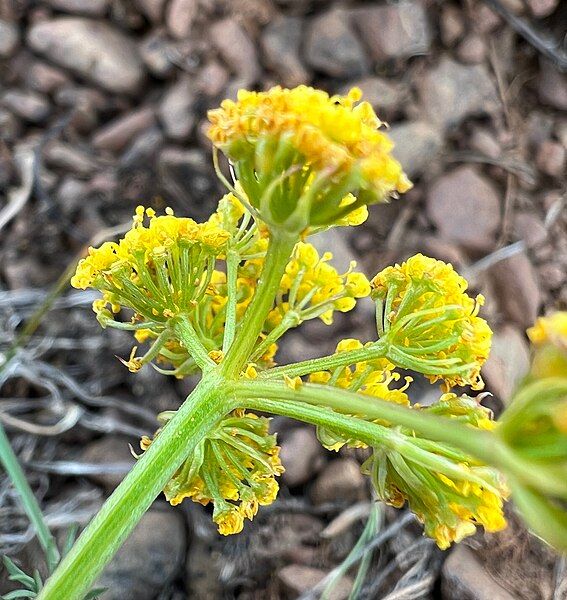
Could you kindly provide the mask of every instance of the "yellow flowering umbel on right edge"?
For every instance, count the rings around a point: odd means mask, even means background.
[[[492,332],[486,321],[478,316],[478,312],[485,299],[480,295],[473,299],[465,293],[468,285],[465,279],[456,273],[451,265],[417,253],[402,264],[386,268],[371,281],[373,288],[371,295],[377,304],[377,323],[379,337],[389,340],[388,356],[394,364],[423,373],[433,382],[443,380],[446,391],[454,386],[470,386],[475,390],[481,390],[484,385],[480,375],[480,370],[490,351]]]
[[[411,186],[400,165],[390,154],[393,144],[379,128],[382,124],[367,101],[359,103],[361,91],[354,87],[347,96],[330,96],[325,92],[302,85],[293,89],[273,88],[264,92],[239,91],[237,101],[224,100],[218,109],[209,111],[210,128],[208,134],[215,147],[221,150],[232,163],[238,181],[251,207],[270,228],[279,228],[294,233],[305,232],[308,228],[344,224],[344,218],[365,205],[387,201],[388,197],[408,190]]]
[[[279,448],[276,444],[276,435],[269,435],[269,419],[241,410],[236,410],[221,421],[197,446],[195,450],[177,471],[164,488],[166,499],[174,506],[188,498],[203,505],[213,504],[213,521],[217,524],[219,533],[226,535],[238,533],[243,529],[245,518],[252,520],[261,505],[269,505],[275,500],[279,487],[275,477],[281,475],[284,470],[279,458]],[[144,451],[150,446],[152,439],[143,437],[140,444]],[[163,413],[160,420],[167,422],[173,413]]]
[[[488,532],[498,531],[506,527],[506,522],[503,511],[503,504],[508,495],[508,491],[499,473],[495,470],[475,461],[469,456],[444,444],[431,442],[414,436],[413,432],[400,428],[396,448],[383,447],[375,448],[372,456],[362,467],[370,476],[379,498],[400,509],[406,502],[424,526],[425,534],[434,539],[441,549],[446,549],[452,544],[474,534],[477,526],[482,526]],[[460,421],[472,427],[491,430],[495,425],[489,411],[472,398],[449,393],[442,396],[438,402],[421,410]]]

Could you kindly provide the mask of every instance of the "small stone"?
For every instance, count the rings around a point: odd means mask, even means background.
[[[450,553],[443,566],[442,575],[442,587],[443,597],[448,599],[469,600],[515,600],[516,597],[503,588],[486,572],[481,563],[476,557],[472,550],[461,544],[456,546]]]
[[[65,170],[78,175],[85,176],[92,175],[97,169],[97,163],[94,158],[87,153],[72,145],[56,140],[48,144],[45,150],[45,156],[46,164],[53,168]]]
[[[19,31],[16,23],[11,23],[0,19],[0,58],[9,58],[15,51],[19,43]]]
[[[363,41],[370,50],[373,59],[378,62],[387,59],[405,58],[428,53],[432,41],[431,30],[423,4],[418,1],[402,1],[394,4],[357,9],[353,11],[354,19]]]
[[[502,23],[500,16],[496,13],[488,6],[484,4],[475,7],[475,24],[477,25],[479,33],[484,34],[489,33],[496,29]]]
[[[282,439],[281,444],[280,457],[285,469],[282,479],[289,487],[295,487],[308,482],[319,469],[324,460],[322,447],[312,429],[305,427],[299,427],[292,430]]]
[[[487,49],[482,36],[475,34],[470,34],[462,40],[457,49],[457,57],[463,62],[469,64],[478,64],[483,62],[486,57]]]
[[[42,95],[33,91],[12,89],[3,94],[0,98],[2,104],[16,115],[29,122],[34,123],[40,123],[46,119],[50,113],[50,105],[48,100]]]
[[[14,142],[21,134],[21,124],[14,114],[4,109],[0,105],[0,139],[6,142]]]
[[[499,158],[503,152],[499,142],[491,132],[485,128],[477,127],[474,130],[471,136],[470,143],[471,148],[490,158],[495,159]]]
[[[525,242],[526,246],[530,249],[540,246],[545,243],[548,237],[548,232],[540,218],[531,212],[526,212],[522,213],[516,213],[514,220],[514,230],[517,236]]]
[[[300,53],[300,47],[303,34],[302,30],[303,22],[302,18],[291,16],[282,16],[272,21],[264,30],[262,37],[262,45],[265,61],[268,67],[274,70],[284,86],[292,88],[302,83],[308,83],[310,75],[301,62]]]
[[[465,26],[462,11],[456,6],[449,4],[443,4],[441,8],[440,21],[439,21],[441,40],[445,46],[450,47],[456,43],[463,35],[465,31]]]
[[[68,13],[89,16],[102,16],[106,13],[108,6],[108,0],[44,0],[52,9]]]
[[[527,373],[530,365],[530,352],[524,334],[512,325],[505,325],[494,333],[490,355],[483,367],[482,373],[487,385],[486,390],[492,393],[505,404],[509,401],[518,384]]]
[[[527,0],[528,6],[531,12],[536,18],[540,19],[548,16],[554,13],[559,3],[559,0]]]
[[[554,262],[539,266],[539,276],[541,281],[545,282],[545,286],[549,289],[554,290],[559,290],[563,286],[567,279],[567,272],[558,264]]]
[[[102,150],[118,151],[122,149],[136,136],[144,130],[155,124],[155,113],[153,108],[149,107],[144,107],[139,109],[125,114],[112,121],[96,132],[93,138],[93,144],[95,148]]]
[[[172,37],[179,39],[185,39],[189,36],[194,21],[199,9],[198,0],[171,0],[167,7],[166,16],[166,22],[167,28]]]
[[[482,115],[492,112],[498,109],[500,105],[494,82],[486,68],[482,65],[464,66],[444,56],[437,67],[427,71],[418,83],[421,98],[426,115],[430,117],[432,121],[446,128],[454,127],[468,117]]]
[[[107,589],[99,596],[100,600],[153,600],[159,592],[173,580],[184,564],[186,541],[185,526],[180,512],[168,508],[167,510],[150,510],[142,518],[130,536],[103,573],[97,583],[97,587],[103,587]]]
[[[539,308],[541,304],[541,292],[536,272],[529,258],[525,253],[521,252],[497,263],[491,267],[490,273],[499,302],[500,307],[506,317],[524,329],[532,325],[538,315]]]
[[[436,236],[430,235],[421,238],[421,246],[423,249],[424,254],[453,265],[453,266],[458,272],[466,263],[465,256],[462,250],[454,244]]]
[[[135,460],[130,451],[128,439],[112,436],[105,436],[100,439],[91,443],[85,447],[81,455],[81,461],[85,463],[92,463],[97,465],[116,464],[122,464],[124,468],[123,472],[115,473],[103,473],[90,476],[91,479],[96,482],[108,491],[113,491],[122,480],[127,472],[134,465]]]
[[[69,215],[81,208],[87,195],[88,188],[88,184],[71,176],[66,176],[61,183],[57,191],[56,196],[57,203],[65,214]]]
[[[352,86],[360,88],[363,94],[363,99],[371,104],[381,118],[385,113],[391,114],[399,111],[400,107],[407,98],[408,92],[405,87],[398,82],[383,78],[377,77],[366,77],[366,78],[354,80],[345,85],[340,88],[339,93],[346,95]]]
[[[422,175],[432,163],[436,161],[443,146],[443,139],[439,129],[424,121],[412,121],[392,126],[388,133],[394,144],[393,155],[399,161],[410,178]]]
[[[194,107],[195,98],[194,89],[194,81],[189,77],[185,76],[169,88],[163,98],[158,109],[158,115],[168,137],[174,140],[184,140],[189,136],[193,128],[195,122]]]
[[[215,60],[210,60],[198,74],[196,84],[199,91],[209,97],[215,97],[219,95],[228,83],[229,75],[225,67]]]
[[[443,175],[436,180],[428,192],[426,202],[428,216],[438,229],[442,237],[475,250],[489,250],[493,245],[495,236],[500,224],[500,202],[499,195],[489,182],[478,173],[473,167],[463,166]]]
[[[69,79],[63,71],[46,63],[40,62],[34,62],[25,75],[27,84],[36,91],[47,94],[55,92],[63,86],[69,83]]]
[[[314,483],[310,493],[313,502],[318,505],[326,503],[339,501],[347,503],[360,500],[364,497],[366,489],[366,481],[360,470],[360,465],[354,460],[350,458],[340,458],[330,462],[323,470]]]
[[[540,69],[536,87],[541,102],[563,111],[567,110],[567,78],[551,63],[547,61],[541,61]]]
[[[327,575],[326,571],[298,564],[292,564],[281,568],[278,572],[278,578],[288,593],[293,594],[294,598],[300,596],[309,591]],[[328,600],[344,600],[349,597],[353,583],[352,579],[347,576],[343,576],[337,583],[332,591],[328,596]]]
[[[363,48],[348,24],[346,13],[339,9],[334,9],[314,18],[308,29],[305,44],[305,57],[308,64],[314,69],[332,77],[343,78],[360,76],[368,72],[369,65]]]
[[[550,140],[546,140],[539,146],[536,157],[536,163],[539,169],[545,174],[559,179],[564,177],[566,173],[565,169],[566,165],[566,149],[561,143]]]
[[[134,41],[119,30],[104,22],[76,17],[62,17],[52,20],[42,21],[31,26],[28,32],[27,40],[32,49],[57,64],[67,68],[114,93],[135,93],[140,87],[144,78],[144,68]]]
[[[162,179],[162,185],[178,204],[190,206],[197,213],[201,211],[208,214],[212,208],[212,200],[217,194],[217,188],[210,162],[201,151],[195,149],[185,150],[173,147],[165,147],[161,152],[158,159],[158,171]]]
[[[260,75],[260,68],[257,57],[255,45],[236,19],[232,18],[226,18],[214,24],[210,30],[211,40],[223,60],[239,77],[239,83],[244,87],[251,85],[257,81]]]
[[[171,49],[172,45],[167,36],[165,30],[159,28],[152,31],[144,38],[139,47],[140,55],[145,65],[152,74],[159,78],[166,78],[173,70],[174,65],[171,60]]]
[[[149,20],[151,22],[155,24],[161,22],[165,5],[167,0],[135,0],[135,4],[139,9]]]

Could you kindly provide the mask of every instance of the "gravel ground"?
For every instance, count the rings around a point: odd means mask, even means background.
[[[309,83],[335,93],[357,84],[390,127],[397,154],[416,186],[400,201],[374,209],[364,227],[330,231],[316,243],[334,251],[339,265],[355,257],[368,274],[419,251],[453,263],[487,299],[485,314],[495,330],[494,350],[484,372],[494,411],[501,410],[527,366],[528,352],[524,330],[539,313],[567,306],[567,224],[566,193],[567,115],[567,54],[561,44],[566,32],[567,4],[556,0],[350,2],[279,0],[0,0],[0,350],[4,355],[65,270],[92,241],[121,230],[139,202],[201,219],[207,215],[222,192],[211,167],[210,146],[204,134],[206,110],[240,89]],[[159,499],[103,576],[104,600],[258,599],[317,598],[320,580],[330,578],[360,537],[372,508],[369,486],[357,468],[364,456],[356,452],[325,453],[309,427],[274,418],[286,467],[280,498],[238,536],[220,540],[203,508],[187,503],[173,510]],[[177,407],[194,382],[166,380],[148,367],[133,377],[115,357],[129,354],[130,336],[99,328],[89,308],[94,296],[64,289],[55,304],[0,374],[0,414],[54,530],[62,536],[72,523],[86,523],[133,462],[128,446],[155,429],[154,414]],[[376,549],[359,599],[567,599],[566,564],[524,530],[510,510],[510,527],[499,535],[478,535],[450,552],[439,552],[407,514],[380,507],[381,532],[367,540]],[[283,363],[332,351],[340,336],[368,338],[374,334],[368,309],[361,305],[354,314],[337,319],[333,329],[312,321],[286,339],[278,359]],[[26,567],[41,567],[41,557],[16,496],[0,474],[0,549]],[[347,598],[357,568],[336,579],[332,598]],[[424,403],[432,392],[424,387],[414,398]],[[0,593],[12,589],[0,571]]]

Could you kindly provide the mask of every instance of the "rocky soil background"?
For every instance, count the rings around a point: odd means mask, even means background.
[[[239,89],[310,83],[336,93],[358,84],[390,128],[398,156],[416,185],[402,200],[373,210],[367,224],[355,230],[331,231],[318,242],[332,248],[340,265],[355,256],[368,274],[418,251],[452,262],[487,298],[485,313],[496,331],[493,354],[485,370],[492,408],[500,411],[528,363],[525,329],[541,311],[567,307],[567,212],[566,208],[567,88],[565,47],[567,4],[558,0],[338,2],[291,0],[0,0],[0,326],[3,357],[66,269],[89,244],[121,232],[139,202],[201,218],[208,214],[222,191],[211,168],[210,147],[204,134],[206,110]],[[204,510],[187,502],[174,510],[159,499],[101,579],[104,600],[241,599],[317,598],[317,583],[342,562],[360,536],[371,506],[370,490],[358,467],[362,457],[355,453],[325,454],[311,429],[276,418],[286,468],[280,498],[238,536],[220,540]],[[167,381],[148,367],[134,377],[114,357],[129,354],[130,338],[115,331],[101,331],[88,308],[93,296],[66,290],[0,373],[0,414],[52,526],[62,537],[72,523],[85,523],[132,464],[128,445],[155,428],[154,413],[177,407],[192,383]],[[440,553],[405,513],[384,510],[382,531],[373,541],[374,557],[359,599],[567,599],[566,563],[523,530],[510,509],[511,528],[496,536],[479,535],[449,552]],[[332,351],[339,336],[372,337],[372,317],[363,305],[351,316],[338,319],[333,330],[313,321],[289,337],[281,350],[281,363]],[[15,494],[0,475],[0,549],[28,568],[41,566],[41,557]],[[331,598],[347,598],[356,569],[339,579]],[[437,392],[424,386],[414,399],[425,402]],[[11,589],[2,572],[0,592]]]

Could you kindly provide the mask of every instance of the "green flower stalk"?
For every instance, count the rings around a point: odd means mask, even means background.
[[[161,427],[152,438],[142,438],[139,460],[74,545],[39,594],[40,600],[76,600],[85,594],[161,490],[174,506],[187,499],[214,507],[212,517],[222,535],[237,534],[262,506],[275,500],[282,471],[275,434],[258,411],[291,417],[314,425],[323,446],[334,452],[345,446],[370,448],[371,456],[363,466],[380,499],[399,508],[406,503],[441,549],[470,535],[480,526],[491,532],[504,527],[503,504],[510,493],[537,534],[564,549],[567,451],[565,341],[563,316],[538,324],[531,334],[537,347],[533,371],[499,423],[477,398],[449,391],[455,386],[484,387],[479,373],[490,349],[491,329],[478,314],[484,299],[466,294],[467,284],[450,265],[419,255],[379,273],[370,281],[352,265],[345,274],[334,269],[330,252],[320,255],[305,237],[330,226],[357,225],[366,219],[367,205],[386,201],[411,185],[390,153],[391,145],[370,105],[361,102],[358,89],[341,98],[302,86],[293,90],[275,89],[259,93],[241,91],[236,102],[226,101],[211,114],[210,140],[231,162],[236,179],[231,183],[218,171],[229,190],[210,219],[203,223],[138,207],[132,228],[121,241],[90,250],[71,282],[76,288],[95,288],[103,294],[93,307],[101,326],[132,331],[136,346],[123,362],[133,373],[149,363],[162,373],[180,378],[200,372],[200,382],[178,410],[161,414]],[[287,331],[314,317],[332,325],[334,311],[352,311],[358,299],[370,295],[376,303],[376,339],[366,343],[352,339],[340,341],[334,354],[276,367],[278,343]],[[413,379],[400,373],[407,368],[443,386],[438,401],[427,407],[410,405],[407,390]]]

